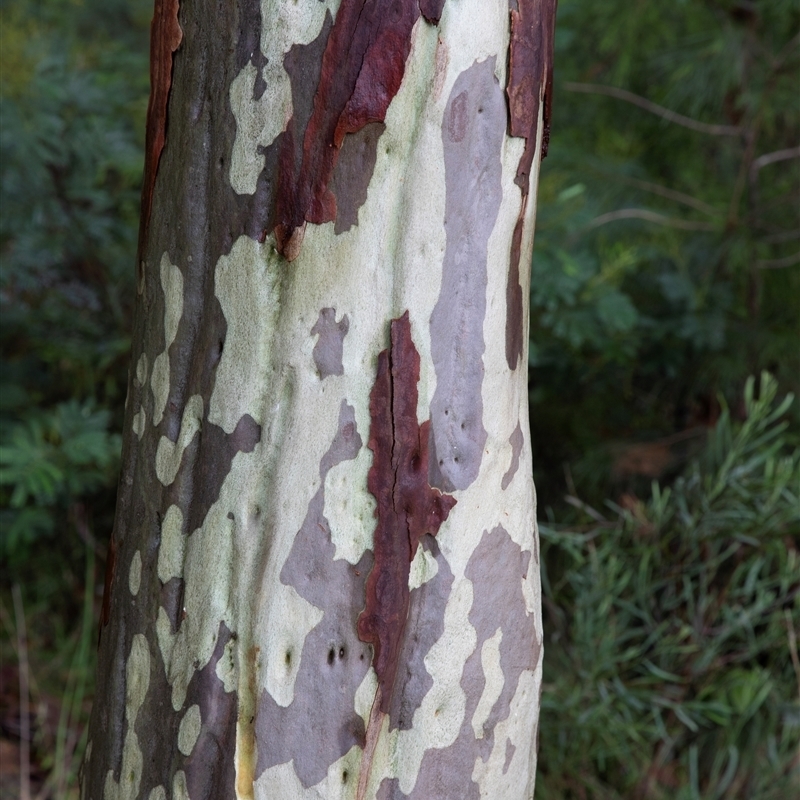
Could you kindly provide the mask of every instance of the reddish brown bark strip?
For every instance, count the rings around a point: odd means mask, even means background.
[[[377,377],[370,396],[371,429],[368,445],[374,455],[367,486],[377,501],[377,523],[374,535],[374,564],[366,583],[366,606],[358,620],[358,633],[361,640],[374,646],[373,664],[378,678],[381,712],[388,714],[409,610],[409,570],[421,538],[425,533],[434,536],[456,502],[454,498],[428,486],[428,460],[429,422],[418,425],[416,416],[420,359],[411,337],[409,316],[408,311],[391,323],[391,347],[379,354]]]
[[[345,135],[355,133],[371,123],[383,122],[389,105],[399,89],[411,45],[411,32],[421,13],[430,21],[438,21],[445,0],[342,0],[323,55],[321,74],[314,99],[314,108],[305,130],[295,134],[303,137],[302,154],[298,161],[292,137],[286,137],[280,159],[275,234],[278,251],[291,261],[298,255],[306,221],[319,224],[335,220],[337,215],[336,197],[329,186]]]
[[[146,125],[145,163],[141,204],[139,258],[144,253],[155,184],[161,153],[166,141],[167,110],[172,78],[173,54],[181,44],[183,33],[178,21],[179,0],[155,0],[154,13],[151,25],[150,60],[150,73],[151,91],[148,105]]]
[[[530,173],[535,153],[541,107],[544,103],[542,146],[541,158],[545,157],[548,151],[553,80],[553,41],[557,0],[518,0],[516,9],[511,9],[511,37],[507,92],[509,108],[509,135],[526,139],[526,145],[518,166],[515,182],[522,190],[522,202],[519,216],[512,236],[511,259],[507,288],[506,356],[510,370],[516,369],[523,352],[523,300],[520,282],[520,265],[523,225],[530,188]]]

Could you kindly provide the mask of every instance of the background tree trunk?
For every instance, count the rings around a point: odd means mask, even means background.
[[[527,302],[537,168],[546,140],[554,3],[549,0],[319,0],[218,3],[156,0],[137,310],[121,479],[101,625],[98,682],[82,791],[92,800],[191,798],[528,798],[533,792],[541,669],[540,589],[527,411]]]

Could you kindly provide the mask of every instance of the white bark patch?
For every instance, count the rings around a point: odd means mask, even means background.
[[[142,564],[141,554],[138,549],[133,555],[130,566],[128,580],[129,591],[133,596],[137,596],[140,588]]]
[[[151,790],[148,796],[148,800],[167,800],[166,790],[164,786],[157,786]]]
[[[354,699],[354,708],[357,714],[363,718],[366,727],[368,723],[373,703],[376,693],[378,685],[377,676],[373,667],[370,666],[355,694]]]
[[[500,645],[502,638],[502,630],[498,628],[495,634],[484,642],[481,651],[481,660],[485,681],[484,688],[471,722],[475,737],[479,739],[484,737],[484,724],[488,719],[492,709],[502,693],[504,682],[504,678],[500,658]]]
[[[435,558],[426,548],[418,547],[416,554],[410,565],[409,578],[408,584],[410,590],[414,590],[432,579],[438,572],[438,563]]]
[[[140,407],[139,411],[134,416],[132,422],[132,428],[138,439],[141,440],[145,431],[146,423],[146,413],[143,407]]]
[[[126,666],[126,702],[125,711],[127,731],[123,745],[122,762],[119,783],[114,778],[113,769],[107,772],[104,788],[104,800],[137,800],[143,767],[143,757],[135,729],[136,720],[140,709],[145,699],[149,685],[150,669],[150,655],[147,640],[143,634],[136,634],[133,638],[129,657]]]
[[[247,236],[241,236],[234,244],[229,255],[220,257],[215,270],[215,293],[219,300],[228,327],[222,354],[216,373],[214,389],[210,400],[209,421],[221,426],[226,433],[232,433],[243,414],[249,414],[259,425],[264,418],[264,386],[268,383],[271,364],[271,339],[275,331],[279,310],[278,271],[286,265],[268,245],[262,245]]]
[[[362,447],[355,461],[344,461],[328,470],[325,481],[325,493],[324,514],[329,524],[336,559],[343,558],[353,565],[357,564],[366,550],[371,548],[375,522],[375,500],[367,489],[367,477],[372,461],[372,452],[366,447]]]
[[[156,473],[159,480],[164,486],[168,486],[174,481],[180,466],[184,451],[201,427],[203,414],[203,398],[199,395],[193,395],[187,402],[182,416],[181,427],[177,442],[172,442],[166,435],[160,438],[156,454]]]
[[[160,581],[165,584],[173,577],[182,577],[184,560],[186,537],[183,532],[183,515],[178,505],[171,505],[167,511],[162,522],[161,531],[161,541],[159,549],[157,570]]]
[[[283,800],[353,800],[358,781],[358,773],[363,752],[360,747],[354,746],[348,752],[329,767],[326,777],[315,786],[304,788],[294,769],[292,761],[266,769],[254,784],[254,800],[274,800],[279,797]]]
[[[319,609],[300,596],[294,587],[280,583],[275,585],[271,602],[271,617],[265,642],[266,658],[264,686],[279,706],[288,707],[293,702],[295,681],[300,667],[304,641],[307,635],[323,619],[323,611]]]
[[[190,756],[199,736],[201,728],[201,713],[199,705],[196,704],[189,707],[182,718],[179,726],[177,742],[179,751],[186,756]]]
[[[535,673],[528,671],[522,673],[511,705],[515,711],[495,726],[493,748],[489,758],[485,763],[479,758],[475,760],[472,778],[479,785],[482,798],[533,798],[536,767],[536,741],[535,732],[538,726],[539,710],[539,688],[541,681],[541,662]],[[508,740],[516,747],[510,762],[506,766]]]
[[[165,306],[164,325],[165,344],[164,351],[155,358],[151,378],[151,386],[154,397],[153,424],[158,425],[162,420],[168,399],[170,386],[170,367],[168,351],[175,339],[179,323],[183,313],[183,276],[179,268],[171,263],[166,252],[162,256],[160,274]]]
[[[250,61],[230,85],[230,105],[236,121],[236,135],[232,151],[229,178],[234,191],[240,194],[254,194],[258,177],[264,166],[264,156],[258,153],[258,148],[269,146],[284,129],[293,112],[290,79],[282,64],[284,56],[294,44],[307,44],[319,35],[328,7],[335,14],[339,1],[287,3],[282,0],[261,0],[262,19],[270,23],[263,25],[260,47],[267,60],[262,74],[266,87],[258,101],[253,99],[257,70]]]
[[[445,610],[443,634],[433,646],[424,660],[425,666],[433,681],[433,685],[414,714],[411,730],[398,730],[380,737],[373,765],[373,779],[376,788],[383,776],[399,777],[401,792],[409,795],[414,787],[423,757],[428,749],[449,747],[456,739],[464,719],[466,704],[466,697],[460,685],[461,667],[476,647],[477,635],[468,618],[473,600],[472,582],[462,578],[453,588]]]
[[[135,374],[135,383],[138,389],[146,384],[149,368],[148,358],[146,353],[142,353],[138,359]]]

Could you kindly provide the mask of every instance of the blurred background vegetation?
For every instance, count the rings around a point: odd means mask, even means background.
[[[796,0],[560,0],[556,39],[556,85],[550,154],[543,164],[531,293],[531,419],[543,554],[545,666],[537,798],[787,798],[800,788],[800,405],[789,396],[800,388],[800,8]],[[0,793],[18,793],[20,748],[29,736],[32,786],[39,797],[74,798],[91,691],[96,612],[113,509],[127,371],[148,72],[149,0],[3,0],[0,34],[0,340],[3,346],[0,403],[0,608],[3,655],[0,695]],[[19,707],[19,672],[29,681],[31,707]]]

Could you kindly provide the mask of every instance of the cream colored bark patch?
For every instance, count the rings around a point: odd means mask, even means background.
[[[500,659],[500,645],[502,638],[502,630],[498,629],[493,636],[485,641],[481,650],[481,660],[485,682],[483,691],[472,718],[472,726],[476,739],[484,738],[484,724],[488,719],[492,709],[502,693],[504,680]]]
[[[270,623],[265,644],[266,657],[265,688],[279,706],[288,707],[294,699],[294,685],[300,666],[304,642],[307,635],[322,619],[323,612],[299,595],[293,587],[280,583],[275,586],[273,591]]]
[[[161,582],[165,583],[175,577],[182,577],[185,551],[186,538],[183,532],[183,515],[178,505],[171,505],[164,516],[161,528],[161,542],[159,547],[158,564],[158,575]]]
[[[236,665],[235,655],[236,651],[236,639],[231,638],[225,646],[222,658],[216,663],[215,674],[222,683],[226,694],[236,689],[238,681],[238,671]]]
[[[175,773],[173,780],[173,789],[172,800],[190,800],[187,785],[185,772],[180,770]]]
[[[371,452],[368,448],[362,447],[355,461],[344,461],[331,468],[326,475],[324,514],[329,524],[332,542],[335,548],[335,559],[343,558],[353,565],[357,564],[366,550],[371,547],[375,521],[375,500],[367,490],[367,475],[372,462]]]
[[[203,412],[203,398],[199,395],[193,395],[188,401],[184,409],[178,441],[173,443],[166,435],[161,437],[156,454],[156,474],[161,483],[165,486],[169,486],[175,479],[183,456],[184,451],[201,427]]]
[[[438,572],[438,563],[432,554],[426,549],[419,546],[410,566],[409,577],[409,589],[413,590],[421,586],[432,579]]]
[[[138,595],[141,579],[142,560],[140,551],[138,549],[132,558],[129,573],[129,579],[128,583],[130,593],[134,596]]]
[[[145,431],[146,421],[146,414],[143,407],[140,407],[139,411],[134,416],[132,422],[132,429],[139,440],[141,440]]]
[[[214,390],[210,399],[209,420],[231,434],[244,414],[250,414],[259,425],[264,417],[264,386],[268,384],[271,365],[271,341],[274,334],[279,311],[278,270],[285,267],[285,262],[267,245],[262,245],[245,235],[240,237],[234,244],[229,255],[220,257],[215,272],[215,293],[219,300],[227,325],[227,331],[221,358],[216,371]]]
[[[166,790],[164,786],[157,786],[151,790],[148,796],[148,800],[167,800]]]
[[[161,258],[160,274],[165,306],[164,321],[165,349],[154,359],[151,383],[154,399],[153,424],[158,425],[162,421],[169,395],[170,379],[169,349],[175,339],[179,323],[183,313],[183,275],[178,267],[170,262],[166,251]]]
[[[178,737],[177,741],[180,752],[187,756],[190,756],[199,736],[201,728],[201,714],[199,705],[195,704],[187,709],[179,724]]]
[[[126,680],[125,684],[126,698],[125,715],[127,726],[127,733],[123,744],[122,763],[119,782],[115,781],[113,770],[107,772],[104,788],[104,800],[138,800],[139,789],[143,768],[143,757],[135,729],[136,720],[140,709],[145,699],[149,685],[150,669],[150,656],[148,642],[143,634],[136,634],[133,638],[129,657],[126,666]]]
[[[147,379],[149,367],[147,354],[142,352],[137,362],[135,376],[135,380],[137,387],[141,387],[145,385]]]
[[[307,44],[318,36],[328,7],[338,7],[338,2],[296,2],[288,3],[283,0],[261,0],[262,19],[271,21],[263,29],[260,47],[267,60],[262,75],[266,89],[258,100],[254,100],[254,90],[258,69],[249,61],[230,85],[230,104],[236,123],[236,135],[232,151],[229,178],[234,191],[240,194],[253,194],[256,190],[258,176],[265,165],[264,156],[258,152],[259,148],[269,146],[285,127],[293,112],[290,78],[283,66],[284,56],[294,44]]]

